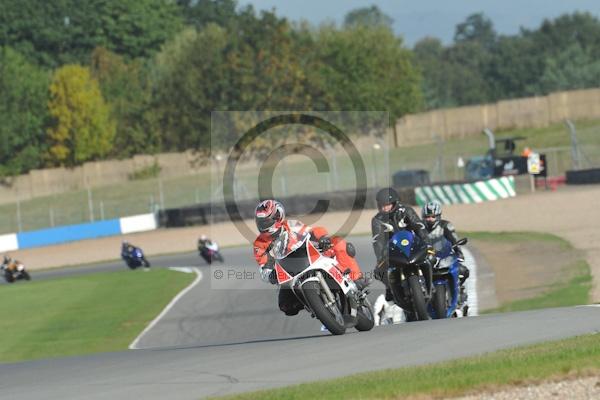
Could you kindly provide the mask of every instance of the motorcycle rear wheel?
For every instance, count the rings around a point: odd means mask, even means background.
[[[436,285],[432,301],[433,303],[432,305],[436,315],[436,319],[442,319],[447,318],[447,291],[446,285]]]
[[[321,288],[319,283],[314,281],[304,283],[303,288],[303,293],[308,304],[315,315],[333,335],[341,335],[345,333],[346,328],[344,323],[340,323],[332,312],[326,307],[321,294]]]

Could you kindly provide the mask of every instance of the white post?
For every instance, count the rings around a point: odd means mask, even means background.
[[[50,206],[49,210],[50,226],[53,227],[55,226],[54,218],[54,214],[52,206],[51,208]]]

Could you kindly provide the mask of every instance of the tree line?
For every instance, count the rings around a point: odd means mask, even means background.
[[[235,0],[65,0],[49,2],[42,0],[4,0],[0,16],[0,176],[12,175],[43,167],[78,165],[86,161],[185,149],[209,150],[211,110],[387,110],[392,119],[424,109],[469,104],[549,92],[553,90],[598,85],[599,79],[600,23],[589,14],[571,14],[544,23],[539,29],[509,36],[497,36],[490,21],[478,13],[457,26],[454,43],[444,47],[438,39],[425,38],[410,49],[391,31],[392,20],[375,6],[350,11],[341,27],[331,23],[317,27],[280,17],[273,11],[256,12],[251,6],[239,7]]]

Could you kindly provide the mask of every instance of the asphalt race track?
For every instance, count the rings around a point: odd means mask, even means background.
[[[421,364],[467,356],[509,347],[600,331],[600,307],[578,307],[493,315],[459,319],[420,322],[375,328],[372,332],[360,333],[350,330],[345,336],[334,337],[320,331],[320,323],[302,312],[298,317],[285,317],[277,308],[275,291],[268,289],[251,289],[255,282],[241,281],[239,290],[217,290],[210,271],[195,252],[179,255],[150,258],[152,265],[179,266],[200,266],[204,278],[180,300],[137,344],[145,350],[133,350],[114,353],[0,365],[0,397],[14,399],[128,399],[132,398],[157,399],[191,399],[280,386],[347,375],[372,370]],[[224,249],[225,269],[255,268],[248,248]],[[364,270],[369,271],[373,261],[369,238],[353,238],[358,250],[358,258]],[[126,268],[121,262],[79,267],[77,274]],[[70,269],[34,273],[33,279],[50,279],[74,273]],[[381,286],[377,282],[374,286],[373,300]]]

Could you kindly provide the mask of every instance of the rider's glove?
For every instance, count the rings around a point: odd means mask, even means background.
[[[383,281],[385,271],[383,267],[376,267],[373,272],[373,275],[376,280]]]
[[[434,246],[428,245],[427,248],[427,259],[429,263],[433,266],[436,264],[437,260],[436,253],[433,247]]]
[[[261,279],[266,282],[268,282],[272,284],[276,284],[277,280],[276,273],[274,269],[270,267],[264,267],[260,269]]]
[[[331,238],[327,236],[322,236],[318,241],[318,245],[322,251],[324,251],[328,249],[332,246],[331,239]]]

